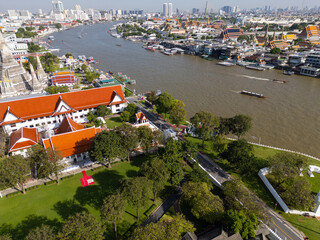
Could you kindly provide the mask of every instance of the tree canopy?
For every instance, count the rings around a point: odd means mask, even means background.
[[[24,192],[25,194],[25,184],[27,179],[30,172],[30,165],[27,159],[26,159],[21,155],[15,155],[7,157],[2,161],[0,163],[0,177],[1,175],[0,181],[4,183],[4,185],[10,186],[14,188],[18,185],[23,194]]]
[[[123,184],[122,185],[122,193],[123,195],[132,206],[136,207],[137,213],[137,218],[138,222],[140,220],[139,209],[146,204],[150,197],[151,193],[152,186],[152,182],[145,177],[137,177],[133,178],[124,180]]]
[[[169,117],[172,122],[172,123],[177,125],[177,127],[185,121],[186,113],[187,113],[185,109],[184,110],[185,105],[182,101],[176,100],[173,101],[172,107],[170,111],[170,117]]]
[[[164,113],[166,119],[167,115],[171,109],[173,105],[174,101],[174,99],[169,93],[165,92],[159,95],[156,101],[157,112],[161,114]]]
[[[141,226],[135,229],[129,240],[143,240],[147,239],[160,240],[180,240],[186,232],[194,232],[195,229],[192,223],[185,219],[186,218],[182,215],[179,214],[169,218],[162,218],[159,222],[155,223],[150,223],[143,227]]]
[[[186,201],[191,210],[191,213],[198,219],[204,220],[209,223],[213,224],[217,222],[222,218],[224,210],[223,203],[219,196],[212,194],[211,191],[212,187],[204,182],[185,182],[182,188],[184,201]]]
[[[101,211],[101,219],[103,222],[110,223],[114,224],[114,226],[115,236],[117,240],[117,223],[118,223],[123,221],[123,215],[127,204],[125,199],[118,193],[119,194],[111,195],[109,196],[104,199],[103,205]]]
[[[229,229],[230,229],[235,233],[240,233],[242,238],[244,239],[248,239],[252,237],[255,237],[255,231],[257,228],[259,224],[258,220],[255,214],[253,213],[246,214],[241,209],[240,211],[231,209],[226,212],[225,219],[224,221],[227,225]]]
[[[162,159],[155,157],[148,161],[143,163],[140,169],[141,174],[146,177],[150,180],[152,181],[152,187],[154,195],[154,201],[156,204],[157,198],[157,193],[164,189],[165,185],[169,179],[169,175],[168,170],[164,163]]]
[[[105,229],[101,224],[95,217],[90,214],[84,212],[82,213],[78,213],[74,216],[69,217],[68,221],[66,221],[62,228],[61,232],[58,235],[59,239],[64,240],[76,240],[80,239],[87,240],[103,240],[104,238],[103,236]]]
[[[230,131],[238,137],[238,139],[250,130],[252,126],[252,118],[248,116],[243,114],[239,114],[230,119]]]
[[[41,225],[41,226],[31,230],[30,231],[26,238],[26,240],[56,240],[57,238],[56,234],[54,232],[53,228],[47,225],[43,225],[45,224]]]
[[[201,112],[196,113],[190,120],[193,125],[195,129],[195,133],[202,139],[202,147],[204,147],[204,141],[209,139],[209,138],[213,136],[219,126],[219,118],[215,117],[212,113],[204,111],[199,111]]]

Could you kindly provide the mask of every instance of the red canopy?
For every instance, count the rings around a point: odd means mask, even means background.
[[[84,177],[80,179],[82,186],[85,187],[91,185],[95,183],[92,177],[93,176],[87,176],[86,172],[84,171],[82,171]]]

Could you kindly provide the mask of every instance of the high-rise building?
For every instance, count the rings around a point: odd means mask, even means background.
[[[166,17],[168,16],[168,5],[169,4],[165,3],[163,5],[163,16]]]
[[[230,6],[224,6],[220,9],[223,11],[228,14],[232,13],[232,9],[234,9]]]
[[[43,16],[43,10],[42,9],[38,9],[38,12],[39,16]]]
[[[63,4],[61,1],[52,1],[53,7],[53,11],[56,15],[57,14],[63,13],[64,9]]]
[[[172,17],[173,15],[173,4],[172,3],[168,3],[168,17]]]
[[[205,14],[208,14],[208,1],[206,1]]]

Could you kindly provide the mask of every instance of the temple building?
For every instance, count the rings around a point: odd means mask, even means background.
[[[64,119],[65,114],[77,123],[83,124],[88,122],[87,115],[89,111],[93,111],[100,105],[105,105],[110,109],[112,113],[117,113],[123,111],[127,104],[121,85],[117,85],[109,87],[97,88],[79,91],[57,94],[41,96],[28,96],[22,99],[14,100],[4,100],[0,101],[0,125],[8,135],[17,130],[23,127],[34,128],[38,128],[39,132],[56,129]]]
[[[41,80],[40,83],[36,80],[40,80],[33,77],[24,69],[22,65],[15,61],[10,50],[0,32],[0,98],[17,96],[20,95],[26,95],[34,93],[40,93],[46,85],[45,80],[45,74],[41,65],[39,72],[42,68],[41,76]],[[39,60],[39,65],[41,64]],[[38,75],[40,76],[40,71]]]

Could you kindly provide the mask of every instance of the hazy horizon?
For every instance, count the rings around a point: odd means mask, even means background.
[[[206,0],[197,1],[185,0],[173,0],[169,1],[163,0],[155,0],[151,1],[143,0],[119,0],[115,2],[111,2],[103,0],[63,0],[64,8],[67,9],[73,9],[76,4],[80,5],[83,9],[90,8],[103,10],[112,9],[120,9],[125,10],[142,9],[148,11],[162,11],[162,4],[166,2],[172,2],[174,11],[177,8],[181,10],[190,10],[193,8],[197,8],[204,10],[206,4]],[[311,8],[315,6],[320,6],[319,0],[302,0],[292,3],[292,1],[286,0],[281,1],[273,0],[266,1],[258,0],[247,0],[243,1],[237,0],[208,0],[209,5],[209,9],[217,10],[223,6],[237,6],[241,9],[249,8],[247,9],[258,7],[271,6],[271,8],[284,8],[292,6],[305,7]],[[11,9],[24,10],[28,10],[32,12],[37,12],[38,8],[47,11],[52,10],[52,0],[13,0],[9,1],[5,0],[0,0],[0,12],[5,12]]]

